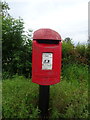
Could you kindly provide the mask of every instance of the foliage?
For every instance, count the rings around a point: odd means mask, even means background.
[[[87,56],[88,50],[88,46],[83,44],[80,44],[78,43],[75,50],[76,50],[76,52],[77,62],[78,60],[80,64],[81,63],[88,64],[88,60]]]
[[[88,80],[88,65],[74,64],[76,63],[72,64],[68,64],[64,66],[63,65],[62,72],[63,79],[67,80],[69,82],[70,81],[74,82],[75,81],[78,83]],[[68,73],[68,74],[67,75],[67,73]]]
[[[15,76],[12,77],[14,78],[9,80],[3,81],[3,95],[2,99],[3,103],[3,108],[2,115],[3,113],[3,118],[35,118],[37,117],[39,113],[38,106],[38,85],[36,85],[30,82],[32,81],[28,79],[23,78],[25,77],[15,75]]]
[[[20,18],[16,19],[11,16],[10,16],[9,12],[8,12],[10,8],[6,2],[2,2],[2,12],[1,10],[2,16],[2,30],[3,28],[2,35],[2,54],[3,52],[2,59],[3,75],[3,79],[9,78],[16,74],[25,76],[26,77],[30,77],[32,76],[31,72],[32,73],[31,67],[32,65],[32,39],[32,30],[29,30],[27,34],[26,33],[24,30],[24,24],[23,19]],[[87,46],[85,45],[77,44],[79,45],[74,46],[73,42],[71,38],[68,37],[64,39],[62,43],[62,64],[63,62],[62,69],[65,65],[69,64],[78,63],[87,64],[89,63],[88,59],[89,54],[89,50]]]
[[[90,42],[88,42],[88,44],[86,52],[87,64],[90,65]]]
[[[88,116],[88,84],[87,86],[88,78],[88,70],[87,65],[74,64],[72,65],[68,66],[62,71],[61,82],[55,85],[50,86],[50,92],[49,111],[49,118],[53,120],[53,119],[58,118],[81,118],[81,119],[85,118],[85,120]],[[15,75],[12,79],[8,79],[3,81],[3,117],[6,118],[38,118],[39,116],[38,101],[39,92],[38,85],[31,83],[31,80],[29,79],[23,78],[25,77]]]
[[[82,83],[76,87],[77,86],[73,83],[68,82],[70,83],[67,82],[67,81],[62,81],[61,83],[51,87],[51,111],[52,109],[51,116],[53,118],[87,118],[88,116],[88,93],[87,86],[84,85],[84,83]],[[57,94],[54,92],[57,91]]]
[[[9,9],[8,5],[5,1],[5,3],[2,3],[2,30],[3,28],[2,33],[2,54],[3,52],[2,59],[3,75],[3,77],[4,79],[12,76],[17,73],[17,74],[27,76],[25,77],[30,77],[31,75],[31,47],[32,43],[30,34],[31,34],[32,31],[29,30],[28,33],[28,35],[25,34],[24,28],[24,24],[23,19],[20,18],[16,19],[14,18],[9,15],[7,10]]]
[[[0,12],[1,12],[0,15],[4,16],[8,16],[9,15],[8,10],[10,10],[10,9],[7,2],[3,1],[5,2],[1,2],[0,0],[0,9],[1,7]]]
[[[3,103],[3,118],[30,118],[30,119],[39,117],[38,100],[38,85],[31,83],[31,79],[26,79],[25,77],[31,77],[32,55],[32,30],[29,30],[27,34],[25,33],[24,28],[24,24],[23,19],[20,18],[16,19],[11,16],[8,12],[9,8],[8,4],[6,2],[2,2],[2,8],[1,12],[2,18],[2,30],[3,28],[2,35],[2,51],[3,55],[2,57],[3,77],[4,81],[3,82],[3,99],[2,97]],[[90,46],[79,44],[75,46],[70,38],[69,37],[62,41],[62,70],[61,83],[54,85],[51,86],[50,97],[50,106],[49,110],[50,114],[49,114],[51,119],[56,118],[87,118],[88,116],[88,98],[87,94],[88,90],[87,91],[88,70],[88,66],[90,53],[89,50]],[[21,76],[22,74],[24,77]]]
[[[50,101],[51,101],[50,105],[51,111],[50,110],[50,115],[52,119],[57,118],[73,118],[71,119],[76,118],[87,119],[88,117],[88,71],[87,66],[77,65],[74,64],[73,66],[69,66],[64,69],[63,72],[64,72],[61,80],[61,83],[51,86],[51,91],[50,96],[51,94]]]
[[[62,47],[62,54],[63,60],[62,58],[63,62],[62,60],[64,66],[65,65],[66,65],[70,63],[71,64],[75,63],[78,64],[76,63],[88,64],[88,52],[89,54],[87,45],[83,44],[79,44],[79,43],[75,46],[72,41],[73,40],[69,38],[65,38],[65,40],[63,40]]]
[[[62,57],[63,63],[64,64],[73,63],[71,62],[75,61],[75,56],[74,45],[72,43],[70,38],[67,38],[63,41],[62,46],[62,55],[63,59]],[[68,39],[69,39],[69,40],[68,41]]]

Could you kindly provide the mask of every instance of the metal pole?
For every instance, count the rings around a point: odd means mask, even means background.
[[[40,117],[41,115],[42,120],[48,120],[48,115],[49,101],[49,90],[50,86],[48,86],[40,85],[39,88],[39,108],[41,112]]]

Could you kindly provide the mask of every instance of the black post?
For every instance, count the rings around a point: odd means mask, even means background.
[[[42,120],[48,120],[48,115],[49,101],[49,90],[50,86],[48,86],[40,85],[39,88],[39,108],[41,112],[41,115],[40,113]]]

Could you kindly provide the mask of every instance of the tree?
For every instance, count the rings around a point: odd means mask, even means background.
[[[2,30],[3,28],[2,33],[2,47],[3,45],[2,50],[2,60],[3,72],[6,77],[7,72],[8,73],[10,77],[11,76],[17,73],[18,74],[20,75],[30,76],[29,74],[31,71],[31,42],[32,44],[30,36],[26,36],[24,30],[24,24],[23,19],[20,18],[16,19],[9,15],[8,10],[11,8],[9,8],[7,3],[5,2],[3,3],[2,4],[2,8],[3,8],[1,12],[2,12]],[[28,72],[29,72],[28,75],[26,75],[27,73]]]
[[[68,37],[64,39],[65,42],[73,44],[72,43],[72,39]]]
[[[9,16],[8,10],[10,10],[9,5],[8,7],[8,3],[4,2],[6,1],[2,2],[0,0],[0,6],[1,8],[0,15],[5,16]]]

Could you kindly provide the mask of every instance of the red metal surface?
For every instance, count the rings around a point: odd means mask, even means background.
[[[50,29],[40,29],[36,31],[35,30],[33,37],[34,40],[38,39],[42,39],[53,40],[61,40],[61,36],[55,31]]]
[[[32,58],[32,82],[36,83],[40,85],[52,85],[60,82],[61,65],[62,44],[61,41],[58,42],[60,43],[56,44],[50,44],[42,43],[38,43],[37,39],[42,39],[53,40],[61,40],[61,39],[60,35],[56,32],[50,29],[41,29],[37,30],[34,34],[33,39],[34,39],[33,41]],[[52,70],[42,70],[42,53],[52,53],[53,55]],[[46,32],[46,37],[45,35]]]

